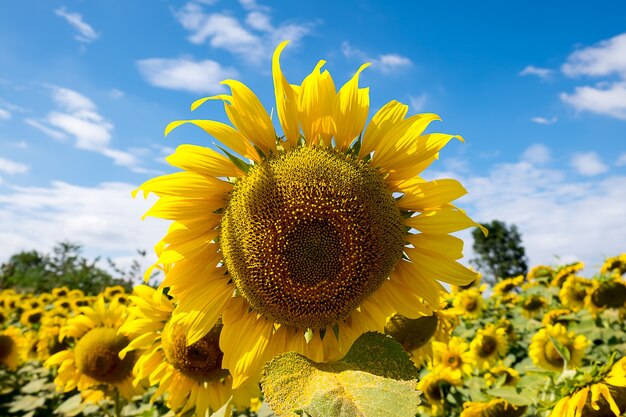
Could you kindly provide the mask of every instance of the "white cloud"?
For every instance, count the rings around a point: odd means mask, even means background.
[[[118,89],[117,88],[113,88],[109,93],[112,98],[117,99],[121,98],[125,96],[125,92]]]
[[[138,166],[138,159],[131,153],[111,148],[112,132],[114,128],[114,124],[107,120],[98,112],[95,103],[87,97],[73,90],[56,86],[50,86],[53,100],[56,104],[57,108],[49,112],[43,122],[31,119],[25,119],[27,123],[54,138],[62,140],[72,136],[76,148],[101,154],[113,160],[114,164],[126,167],[137,172],[145,171]]]
[[[78,33],[75,37],[75,39],[81,42],[86,43],[91,43],[99,38],[99,34],[94,30],[92,26],[85,22],[82,17],[79,13],[71,13],[66,11],[65,6],[55,10],[55,14],[59,16],[64,18]]]
[[[423,93],[417,96],[409,96],[409,100],[411,109],[414,112],[418,112],[422,111],[425,107],[428,97],[426,93]]]
[[[0,172],[2,172],[11,175],[19,174],[23,174],[28,172],[30,167],[26,164],[15,162],[5,158],[0,157]]]
[[[583,153],[577,153],[572,156],[571,163],[572,166],[579,174],[587,176],[593,176],[598,175],[604,173],[608,171],[608,167],[602,162],[599,156],[596,152],[585,152]]]
[[[626,120],[626,82],[617,82],[612,84],[596,87],[586,86],[576,87],[573,94],[561,93],[560,97],[562,101],[570,105],[579,111],[589,111],[594,113],[608,115],[622,120]]]
[[[626,165],[626,152],[620,154],[616,162],[615,161],[615,165],[619,166],[623,166]]]
[[[569,76],[587,75],[590,76],[604,76],[612,74],[626,75],[626,32],[607,40],[604,40],[593,46],[587,47],[574,52],[568,57],[567,61],[562,67],[563,73]]]
[[[614,256],[624,251],[622,236],[626,236],[626,224],[623,220],[626,215],[626,176],[609,177],[597,180],[570,181],[562,171],[537,166],[525,160],[515,163],[494,165],[487,175],[461,179],[469,193],[459,201],[458,205],[463,208],[476,220],[486,222],[496,219],[518,226],[531,265],[556,262],[554,256],[559,256],[563,259],[582,259],[594,274],[598,270],[605,257]],[[463,233],[467,237],[466,256],[471,256],[471,238],[468,233]]]
[[[187,91],[195,93],[217,93],[223,91],[223,86],[218,83],[225,79],[234,77],[238,74],[235,69],[222,67],[219,63],[211,60],[195,61],[187,58],[171,59],[153,58],[137,61],[137,65],[140,72],[147,81],[151,84],[158,87],[177,90]]]
[[[533,122],[539,124],[543,124],[548,125],[556,123],[557,119],[558,120],[556,116],[553,117],[548,119],[549,118],[541,117],[534,117],[530,120]]]
[[[310,32],[317,22],[291,23],[284,23],[274,26],[271,22],[269,7],[259,5],[254,1],[241,1],[241,5],[248,13],[244,21],[224,12],[206,13],[200,4],[191,2],[175,12],[175,17],[179,22],[189,33],[188,40],[195,44],[208,43],[211,47],[228,51],[249,62],[256,63],[269,59],[272,52],[279,42],[286,39],[296,43]]]
[[[78,186],[58,181],[52,183],[50,187],[13,187],[0,190],[0,216],[3,226],[0,232],[0,240],[4,243],[0,248],[0,261],[21,250],[32,250],[49,251],[59,240],[70,240],[85,245],[86,256],[93,257],[99,256],[110,257],[130,256],[138,249],[149,249],[147,253],[152,254],[151,247],[164,235],[167,226],[166,222],[150,218],[142,221],[141,216],[155,200],[151,197],[146,201],[141,198],[133,199],[131,193],[135,186],[123,183],[103,183],[94,188]]]
[[[4,120],[5,121],[11,119],[11,113],[4,109],[0,108],[0,120]]]
[[[551,156],[550,151],[548,147],[542,144],[533,144],[524,151],[521,157],[522,161],[529,162],[535,164],[543,164],[548,162],[551,160]]]
[[[343,42],[341,48],[343,55],[348,58],[356,58],[362,61],[372,63],[372,68],[384,73],[392,73],[409,67],[413,65],[412,61],[408,58],[395,53],[383,54],[379,55],[376,57],[371,57],[362,51],[353,47],[347,42]]]
[[[519,74],[520,76],[533,75],[537,76],[540,78],[545,79],[549,78],[552,74],[553,70],[545,68],[536,67],[532,65],[529,65],[523,69]]]

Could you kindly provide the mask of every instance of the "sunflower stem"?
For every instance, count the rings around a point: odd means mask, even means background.
[[[120,400],[119,390],[115,388],[114,403],[115,417],[122,417],[122,404]]]

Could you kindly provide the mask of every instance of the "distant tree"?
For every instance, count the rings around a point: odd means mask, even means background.
[[[480,229],[474,229],[472,233],[474,240],[473,249],[477,257],[470,262],[479,270],[490,275],[493,280],[497,281],[504,278],[513,277],[526,274],[528,269],[527,263],[527,259],[520,235],[516,226],[512,225],[509,227],[502,221],[495,220],[482,226],[488,229],[488,235],[484,236]]]
[[[65,286],[71,289],[79,289],[88,294],[96,294],[102,291],[106,286],[123,285],[129,292],[132,288],[133,282],[137,280],[132,265],[130,271],[125,273],[109,260],[109,264],[119,277],[115,277],[109,272],[97,266],[99,258],[91,261],[82,256],[82,246],[75,243],[69,242],[60,242],[53,249],[52,254],[43,254],[36,251],[24,251],[11,256],[9,260],[0,267],[0,289],[13,288],[20,291],[41,292],[50,292],[53,288]]]

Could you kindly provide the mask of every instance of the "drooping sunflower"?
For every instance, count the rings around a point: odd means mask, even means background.
[[[5,367],[14,372],[22,362],[26,360],[28,353],[28,343],[26,339],[22,334],[19,328],[13,326],[9,326],[5,330],[0,329],[0,365]]]
[[[607,258],[603,264],[600,270],[600,274],[608,274],[612,272],[616,272],[620,275],[626,274],[626,253],[623,253],[618,256]]]
[[[133,293],[130,297],[129,316],[118,332],[128,337],[132,341],[121,353],[122,358],[129,352],[141,349],[134,370],[136,375],[135,384],[147,379],[150,385],[159,385],[153,396],[153,400],[165,393],[167,405],[179,416],[191,412],[200,417],[210,415],[226,403],[231,395],[235,394],[236,405],[240,408],[245,408],[249,403],[251,389],[241,389],[233,394],[231,375],[221,365],[223,355],[219,348],[219,336],[222,326],[220,322],[200,340],[191,345],[187,345],[184,333],[181,328],[170,320],[175,307],[174,303],[160,291],[144,285],[134,287]]]
[[[477,366],[481,369],[487,369],[496,363],[498,359],[504,356],[508,350],[508,341],[505,329],[492,324],[489,324],[483,328],[478,330],[476,337],[471,342],[470,349]]]
[[[459,417],[521,417],[525,412],[528,406],[517,406],[506,401],[506,400],[498,398],[485,402],[467,402],[463,404],[464,408]]]
[[[562,396],[555,405],[549,417],[597,417],[601,416],[614,417],[623,416],[626,411],[626,357],[613,364],[612,357],[604,366],[592,368],[589,372],[578,372],[563,389]]]
[[[188,345],[203,339],[222,315],[220,346],[224,353],[223,364],[232,374],[235,388],[251,377],[258,377],[264,362],[280,352],[293,351],[323,360],[341,357],[360,334],[370,330],[382,332],[387,318],[396,312],[412,319],[428,314],[438,305],[441,286],[437,280],[463,286],[474,280],[477,274],[456,261],[462,257],[463,242],[447,233],[479,225],[450,203],[466,192],[455,180],[425,181],[419,176],[450,140],[459,136],[423,132],[438,116],[429,113],[406,117],[408,106],[392,100],[373,115],[368,127],[369,90],[358,85],[363,65],[338,92],[328,71],[322,71],[322,60],[300,85],[289,84],[281,71],[279,58],[286,41],[275,50],[272,63],[277,115],[284,134],[280,137],[260,101],[246,85],[236,80],[223,81],[231,92],[194,101],[192,111],[210,100],[221,100],[232,126],[211,120],[186,120],[169,123],[165,134],[184,123],[198,126],[221,142],[226,156],[206,147],[182,145],[167,160],[184,171],[155,178],[138,187],[145,195],[152,192],[160,198],[147,215],[173,220],[157,263],[172,265],[162,282],[179,301],[175,320],[185,326]]]
[[[454,371],[449,368],[441,367],[433,370],[426,375],[418,382],[417,389],[422,391],[427,406],[430,406],[430,414],[436,416],[445,415],[445,399],[449,392],[451,387],[462,385],[461,371]]]
[[[490,387],[502,379],[501,383],[504,386],[516,386],[516,385],[520,378],[519,372],[512,368],[500,364],[490,368],[489,372],[485,373],[484,377],[487,387]]]
[[[440,366],[449,368],[454,371],[458,370],[464,375],[471,375],[474,368],[475,361],[472,355],[469,351],[469,344],[463,339],[459,337],[453,337],[446,343],[435,341],[433,344],[433,351],[434,355],[433,360],[433,365],[436,367]]]
[[[96,401],[106,397],[113,397],[116,391],[125,398],[129,399],[139,391],[132,384],[133,375],[132,370],[135,363],[135,356],[132,352],[122,359],[118,355],[128,344],[129,340],[124,335],[118,335],[118,330],[126,316],[126,306],[115,303],[106,303],[103,297],[99,297],[92,307],[81,307],[80,314],[68,319],[67,324],[60,330],[60,341],[62,342],[69,338],[68,348],[50,356],[44,365],[48,367],[59,367],[55,381],[58,391],[67,392],[77,387],[88,401]]]
[[[536,365],[549,370],[557,372],[563,371],[565,362],[563,358],[552,341],[554,339],[569,351],[568,369],[573,369],[580,366],[585,350],[588,345],[588,339],[583,335],[577,335],[573,332],[568,332],[566,328],[561,324],[558,323],[553,326],[549,325],[545,328],[540,329],[532,338],[529,348],[529,356]]]
[[[585,305],[585,301],[589,292],[590,292],[592,285],[592,281],[586,278],[580,277],[575,275],[571,275],[564,282],[559,292],[559,297],[563,306],[564,306],[573,311],[580,311]]]

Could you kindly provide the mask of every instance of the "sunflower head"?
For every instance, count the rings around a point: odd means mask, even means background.
[[[607,258],[601,268],[600,273],[603,274],[608,274],[612,272],[616,272],[620,276],[626,273],[626,253],[623,253],[615,257]]]
[[[491,368],[484,376],[485,381],[487,386],[489,387],[501,381],[502,386],[516,386],[520,378],[519,373],[514,369],[500,364]]]
[[[554,340],[569,352],[568,368],[574,368],[580,366],[588,341],[584,335],[576,335],[572,332],[568,332],[566,328],[560,324],[549,325],[545,328],[539,330],[532,338],[529,348],[529,355],[534,363],[542,368],[558,372],[564,371],[565,360],[557,347],[553,341]]]
[[[477,319],[482,313],[485,303],[480,290],[475,288],[471,288],[464,291],[454,294],[453,306],[462,311],[462,317],[470,319]]]
[[[550,285],[561,288],[564,283],[567,279],[569,277],[584,269],[585,265],[583,262],[575,262],[570,264],[559,267],[555,274],[553,279]]]
[[[28,342],[17,327],[10,326],[5,329],[0,331],[0,367],[3,366],[14,372],[20,364],[27,359],[29,345],[28,347]]]
[[[504,356],[508,349],[508,342],[505,329],[489,323],[484,329],[479,329],[476,336],[471,342],[470,347],[473,357],[479,368],[488,369],[491,365],[495,364],[498,358]]]
[[[499,282],[493,287],[493,295],[503,296],[510,293],[514,292],[520,286],[521,286],[524,280],[524,275],[519,276],[510,278],[503,279]]]
[[[523,313],[528,317],[533,317],[536,315],[546,307],[547,303],[546,299],[542,296],[535,294],[523,298],[521,305]]]
[[[563,306],[568,308],[573,311],[577,311],[583,308],[588,297],[588,295],[593,285],[592,281],[588,279],[574,275],[570,275],[564,282],[559,292],[559,297]]]
[[[445,399],[453,386],[457,386],[462,384],[461,372],[457,370],[452,370],[449,368],[443,368],[439,367],[426,375],[418,382],[418,390],[422,391],[425,399],[430,406],[432,415],[440,415],[444,410]]]
[[[535,281],[550,282],[553,278],[555,272],[551,266],[539,265],[534,267],[528,272],[527,277],[527,281]]]
[[[596,286],[590,294],[590,303],[592,303],[595,308],[622,308],[626,302],[626,285],[619,279],[615,280],[605,281]]]

